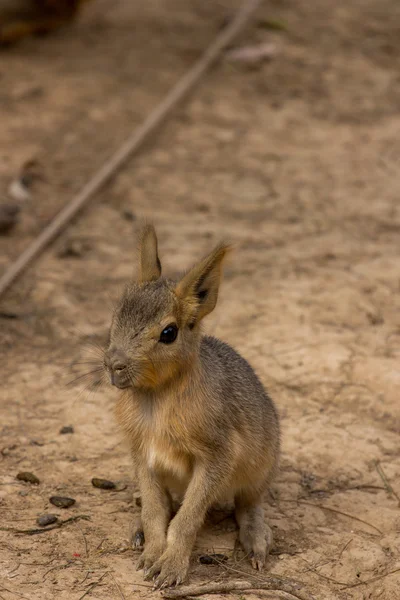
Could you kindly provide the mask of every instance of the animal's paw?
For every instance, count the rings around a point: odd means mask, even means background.
[[[273,539],[271,529],[264,523],[256,528],[242,528],[240,531],[240,538],[243,548],[250,559],[252,567],[256,570],[261,571],[263,568],[271,547]]]
[[[145,539],[143,530],[141,526],[131,526],[129,534],[130,541],[132,549],[136,550],[140,549],[144,549],[143,548],[145,542]]]
[[[144,544],[145,542],[145,538],[143,528],[140,517],[137,517],[131,521],[129,527],[129,537],[132,549],[136,550],[143,549]]]
[[[165,547],[165,543],[155,544],[146,544],[145,548],[140,556],[137,563],[136,570],[144,570],[145,578],[150,570],[153,566],[160,558],[163,554]]]
[[[189,557],[182,553],[172,549],[167,549],[157,562],[147,571],[145,579],[148,580],[154,579],[154,589],[161,589],[175,585],[178,585],[184,581],[187,575],[189,564]]]
[[[265,563],[265,554],[261,553],[259,553],[259,554],[251,556],[251,564],[254,570],[262,571],[263,568]]]
[[[132,548],[135,549],[142,549],[144,545],[145,541],[144,534],[142,530],[137,530],[134,534],[132,538]]]

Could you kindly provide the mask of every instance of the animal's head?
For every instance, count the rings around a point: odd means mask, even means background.
[[[142,231],[139,247],[139,281],[128,284],[114,312],[110,332],[110,342],[104,358],[104,364],[110,375],[112,384],[121,389],[132,387],[150,390],[158,388],[178,376],[195,361],[198,350],[199,328],[202,319],[213,310],[216,304],[222,271],[222,263],[229,247],[223,244],[218,245],[215,249],[189,271],[177,283],[161,276],[162,267],[158,254],[157,237],[153,226],[147,224]]]

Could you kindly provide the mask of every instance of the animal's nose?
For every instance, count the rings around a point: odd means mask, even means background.
[[[122,350],[116,349],[111,349],[107,351],[105,358],[106,364],[110,369],[116,373],[120,373],[126,369],[128,362],[128,358]]]
[[[127,367],[128,367],[128,358],[122,350],[111,348],[105,353],[105,364],[109,370],[111,383],[122,390],[131,385]]]

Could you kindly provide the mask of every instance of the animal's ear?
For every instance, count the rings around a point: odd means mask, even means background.
[[[224,244],[220,244],[208,255],[199,263],[192,268],[181,280],[177,285],[175,291],[178,297],[184,304],[185,319],[193,326],[199,321],[213,310],[217,301],[218,293],[222,272],[222,263],[224,258],[230,249],[228,245]]]
[[[158,245],[156,233],[153,225],[145,225],[142,230],[139,243],[139,279],[140,283],[148,282],[157,280],[161,275],[161,263],[158,254]]]

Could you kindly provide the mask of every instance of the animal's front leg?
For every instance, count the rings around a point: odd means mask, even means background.
[[[198,466],[195,470],[186,492],[183,503],[178,512],[169,525],[167,537],[167,548],[160,558],[148,571],[146,579],[155,578],[155,587],[162,588],[181,583],[186,577],[188,570],[190,557],[197,533],[204,521],[207,511],[218,495],[224,490],[226,483],[229,479],[229,467],[216,469],[210,464]]]
[[[137,469],[137,473],[142,504],[141,519],[145,541],[145,547],[138,561],[137,566],[138,570],[143,568],[146,574],[148,570],[161,556],[166,548],[167,542],[166,536],[168,524],[171,516],[171,502],[169,494],[156,474],[144,465]]]

